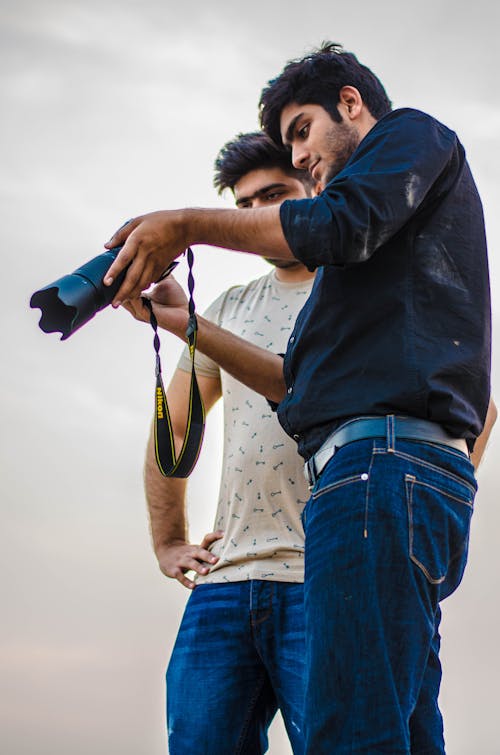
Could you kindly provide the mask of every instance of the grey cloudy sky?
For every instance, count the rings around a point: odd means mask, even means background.
[[[485,206],[496,325],[498,321],[500,224],[495,202],[500,174],[499,5],[485,0],[469,4],[440,0],[359,2],[255,0],[251,3],[142,0],[0,0],[1,194],[4,301],[2,309],[2,368],[0,375],[2,414],[2,545],[0,553],[3,616],[1,621],[0,748],[5,755],[158,755],[165,752],[163,674],[187,592],[160,576],[150,549],[141,478],[142,459],[152,401],[154,364],[151,331],[122,312],[105,311],[65,343],[37,329],[38,313],[27,309],[30,293],[100,252],[104,241],[127,218],[148,210],[189,205],[230,205],[230,200],[217,198],[211,184],[213,160],[220,146],[236,133],[257,127],[256,106],[261,86],[280,71],[285,61],[328,38],[342,42],[380,75],[396,107],[410,105],[426,110],[457,130],[465,146]],[[461,590],[444,604],[442,700],[450,755],[497,754],[496,718],[500,620],[497,596],[498,549],[495,537],[500,521],[494,471],[499,459],[500,431],[496,431],[479,476],[480,488],[473,525],[470,564]],[[228,284],[247,280],[267,269],[262,261],[218,250],[198,249],[195,266],[197,306],[202,309]],[[190,517],[194,539],[210,528],[219,478],[213,471],[219,459],[219,409],[215,411],[190,488]],[[166,334],[162,340],[163,364],[168,377],[180,353],[180,344]],[[290,751],[278,726],[272,734],[271,754],[282,755]],[[493,392],[499,402],[498,353],[494,350]]]

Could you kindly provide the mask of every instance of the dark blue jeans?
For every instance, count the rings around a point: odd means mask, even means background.
[[[303,585],[268,581],[248,581],[244,582],[198,585],[189,598],[167,672],[167,711],[169,755],[257,755],[266,752],[268,744],[267,731],[276,711],[280,708],[295,755],[304,754],[303,699],[304,695],[305,663]]]
[[[436,755],[444,753],[443,729],[438,700],[441,672],[439,660],[439,601],[448,596],[460,583],[467,558],[468,536],[476,484],[471,463],[464,454],[435,444],[412,441],[397,441],[393,451],[383,439],[355,441],[341,448],[326,466],[305,509],[306,553],[305,593],[307,678],[305,715],[306,751],[309,755],[388,754]]]

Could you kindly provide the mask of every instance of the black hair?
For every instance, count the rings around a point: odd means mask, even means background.
[[[258,132],[241,133],[222,147],[214,163],[214,185],[220,195],[227,188],[234,190],[235,184],[245,175],[251,171],[263,168],[280,168],[285,174],[298,179],[309,189],[314,186],[314,182],[310,175],[307,171],[294,168],[291,162],[290,151],[274,143],[263,131]]]
[[[392,107],[391,103],[380,80],[350,52],[344,51],[342,46],[336,43],[324,42],[321,47],[302,58],[288,62],[280,75],[269,81],[267,86],[262,91],[259,104],[261,125],[265,131],[276,144],[282,144],[280,129],[280,119],[283,108],[290,103],[321,105],[335,121],[340,122],[341,117],[337,107],[342,87],[349,85],[358,89],[364,103],[373,117],[378,119],[390,111]]]

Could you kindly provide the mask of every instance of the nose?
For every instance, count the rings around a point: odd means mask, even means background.
[[[310,152],[302,142],[298,144],[292,144],[292,164],[296,169],[300,169],[307,170],[309,164],[310,156]]]

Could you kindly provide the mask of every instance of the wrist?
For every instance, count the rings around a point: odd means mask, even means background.
[[[184,340],[189,318],[189,314],[187,310],[159,305],[153,305],[153,310],[159,326],[161,328]]]
[[[186,247],[198,244],[231,248],[231,237],[235,221],[241,220],[241,214],[238,210],[227,208],[202,208],[194,207],[181,210],[180,220],[186,237]]]
[[[155,553],[158,560],[167,553],[174,547],[179,546],[183,546],[188,544],[185,538],[178,537],[180,538],[173,538],[167,541],[164,541],[154,547]]]

